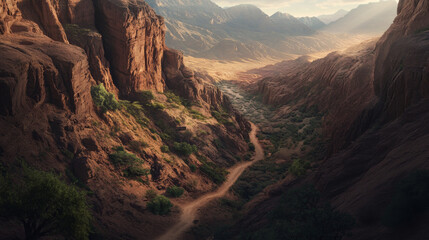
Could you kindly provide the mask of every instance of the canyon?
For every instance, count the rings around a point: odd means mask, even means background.
[[[28,167],[55,174],[62,181],[84,193],[93,219],[87,239],[417,239],[428,237],[429,210],[424,206],[414,215],[402,217],[394,227],[386,223],[386,215],[401,218],[388,210],[396,204],[425,202],[429,195],[427,182],[412,182],[408,195],[415,198],[396,201],[399,190],[415,172],[428,170],[429,142],[428,111],[429,3],[424,0],[400,0],[397,6],[397,16],[382,37],[354,35],[347,39],[313,30],[311,20],[323,28],[348,28],[353,21],[357,26],[349,32],[369,31],[380,32],[381,26],[366,27],[366,22],[357,22],[356,17],[377,4],[387,6],[375,15],[385,17],[384,27],[394,17],[390,10],[397,2],[391,1],[363,5],[348,13],[340,11],[334,22],[327,15],[323,26],[314,19],[298,19],[280,12],[270,17],[254,6],[242,5],[224,10],[210,1],[125,0],[0,0],[0,181],[9,176],[13,181],[22,182]],[[279,36],[251,43],[239,39],[256,33],[250,23],[259,25],[258,31],[288,32],[282,39],[285,55],[264,47]],[[0,239],[25,239],[23,225],[0,216]],[[226,27],[226,32],[239,28],[235,39],[211,38],[210,30],[222,35],[213,25]],[[151,207],[157,197],[165,197],[171,205],[165,215]],[[188,33],[197,33],[205,37],[192,39]],[[69,237],[58,233],[53,238]],[[178,197],[170,189],[179,189]],[[326,38],[340,38],[333,43]],[[229,49],[240,49],[232,54]]]

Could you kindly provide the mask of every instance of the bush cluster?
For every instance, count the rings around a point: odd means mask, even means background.
[[[184,191],[184,189],[180,187],[176,186],[171,186],[167,188],[166,192],[168,196],[175,198],[177,198],[183,195]]]
[[[173,205],[170,200],[166,197],[162,195],[159,195],[155,197],[147,203],[147,207],[153,214],[160,215],[165,215],[169,213]]]
[[[95,105],[100,108],[103,113],[109,111],[109,110],[114,111],[120,108],[120,104],[119,103],[114,95],[114,94],[108,92],[105,88],[103,84],[98,84],[100,85],[92,86],[91,89],[91,95]]]
[[[197,147],[188,143],[184,142],[175,142],[173,146],[174,151],[179,154],[184,156],[188,156],[198,151]]]

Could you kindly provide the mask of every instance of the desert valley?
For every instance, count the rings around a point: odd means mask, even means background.
[[[340,1],[347,9],[335,8],[328,14],[296,16],[279,8],[268,15],[262,0],[249,1],[193,0],[0,0],[0,240],[29,239],[220,240],[405,240],[429,240],[429,62],[429,2],[425,0]],[[318,1],[299,0],[288,4],[313,3]]]

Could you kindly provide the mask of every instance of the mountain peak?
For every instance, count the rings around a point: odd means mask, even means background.
[[[294,18],[293,16],[287,13],[283,13],[278,11],[279,12],[277,12],[270,17],[272,19],[290,19]]]

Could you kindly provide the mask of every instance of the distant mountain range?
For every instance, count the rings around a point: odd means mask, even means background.
[[[370,4],[366,7],[358,7],[373,13],[369,20],[361,10],[349,12],[341,11],[329,16],[295,18],[291,14],[277,12],[270,17],[256,6],[245,4],[227,8],[221,8],[210,0],[146,0],[159,15],[164,17],[167,28],[166,41],[167,46],[181,50],[186,54],[191,56],[226,60],[256,59],[268,56],[281,58],[289,54],[306,54],[311,52],[326,51],[336,48],[341,44],[342,38],[328,34],[322,34],[318,31],[325,31],[343,33],[356,33],[352,29],[359,29],[354,26],[350,30],[347,26],[359,21],[353,21],[355,16],[361,15],[360,23],[371,21],[377,21],[372,29],[384,28],[382,32],[389,27],[388,21],[392,22],[394,17],[381,20],[377,20],[377,12],[383,17],[387,15],[383,12],[376,10],[367,10],[373,7],[378,9],[378,4]],[[343,17],[346,21],[340,21]],[[327,25],[330,21],[334,21]]]
[[[316,17],[321,21],[326,24],[328,24],[337,20],[345,16],[348,12],[348,11],[342,9],[336,12],[337,13],[326,15],[322,15]]]
[[[337,33],[369,34],[380,34],[384,32],[392,23],[397,14],[397,2],[394,0],[388,0],[360,5],[356,8],[352,10],[344,16],[326,26],[323,30],[325,31]]]

